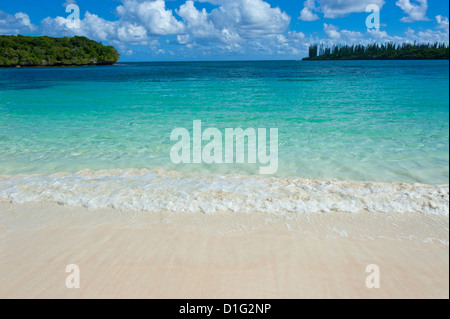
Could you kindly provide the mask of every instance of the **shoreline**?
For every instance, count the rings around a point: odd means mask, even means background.
[[[441,60],[449,61],[449,58],[428,58],[416,59],[418,58],[407,59],[403,58],[397,59],[387,58],[389,59],[373,58],[374,59],[368,58],[363,58],[359,59],[353,58],[304,58],[300,61],[443,61]]]
[[[86,207],[92,209],[112,208],[136,212],[145,211],[152,213],[167,211],[174,213],[197,213],[212,214],[224,212],[231,213],[268,213],[281,215],[342,212],[340,213],[421,213],[425,215],[449,216],[449,186],[399,182],[395,183],[369,182],[272,177],[232,174],[227,175],[191,173],[187,174],[178,171],[138,169],[120,169],[93,171],[86,169],[73,174],[66,173],[39,175],[0,176],[0,202],[20,203],[56,203],[70,207]]]
[[[73,65],[25,65],[5,66],[0,66],[0,69],[19,69],[23,68],[27,69],[40,68],[49,68],[68,67],[93,67],[100,66],[98,67],[105,66],[112,66],[120,62],[115,62],[113,63],[93,64]]]
[[[419,298],[449,298],[449,278],[448,61],[359,61],[331,63],[273,62],[178,62],[132,63],[120,62],[108,69],[50,70],[46,67],[80,67],[89,65],[50,66],[20,71],[0,70],[4,113],[0,141],[2,173],[11,175],[0,175],[0,298]],[[169,157],[175,142],[170,137],[175,128],[189,127],[193,121],[204,121],[204,128],[278,128],[277,176],[258,176],[258,166],[245,164],[179,165]],[[67,265],[78,265],[81,272],[81,289],[67,289]],[[381,289],[371,289],[365,286],[371,264],[380,269]]]
[[[0,252],[1,258],[0,297],[5,298],[279,298],[448,298],[449,274],[448,216],[430,216],[419,214],[329,213],[294,216],[280,216],[255,212],[248,214],[188,214],[132,212],[110,209],[71,208],[55,204],[18,204],[0,203]],[[81,289],[68,289],[65,285],[66,274],[65,267],[69,264],[79,264],[81,276]],[[366,268],[370,263],[380,266],[381,289],[369,289],[365,286]]]

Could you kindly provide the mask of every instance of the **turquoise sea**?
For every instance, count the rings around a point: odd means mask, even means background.
[[[68,205],[152,211],[160,210],[212,212],[226,210],[238,212],[259,211],[308,213],[318,211],[371,211],[422,212],[448,215],[449,147],[449,61],[261,61],[248,62],[119,63],[113,66],[89,67],[0,69],[0,201],[25,202],[55,202]],[[279,170],[273,177],[258,176],[259,164],[192,164],[174,165],[170,159],[170,149],[176,143],[170,140],[171,131],[179,126],[192,131],[192,120],[201,120],[204,128],[279,128]]]

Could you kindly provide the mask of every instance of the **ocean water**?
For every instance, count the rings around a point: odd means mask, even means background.
[[[23,202],[57,202],[65,205],[151,211],[163,210],[211,213],[222,211],[244,212],[303,213],[334,211],[416,212],[448,215],[449,145],[449,61],[266,61],[260,62],[123,63],[102,67],[10,69],[0,69],[0,201]],[[269,177],[259,176],[259,164],[172,164],[169,151],[176,142],[170,140],[171,130],[181,127],[192,131],[193,120],[202,120],[202,128],[279,128],[279,168],[275,175]]]

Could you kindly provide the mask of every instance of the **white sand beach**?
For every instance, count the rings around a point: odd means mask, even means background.
[[[449,273],[448,216],[416,214],[356,213],[320,213],[296,216],[280,216],[265,214],[184,214],[125,212],[119,210],[74,208],[55,204],[19,204],[1,203],[0,211],[0,298],[449,298]],[[67,264],[77,264],[80,270],[80,289],[68,289],[65,284]],[[380,272],[380,289],[366,288],[366,267],[371,264],[379,265]]]

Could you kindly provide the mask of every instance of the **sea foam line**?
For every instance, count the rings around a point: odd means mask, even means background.
[[[106,207],[125,210],[154,212],[167,211],[178,213],[194,213],[198,212],[209,214],[220,212],[248,213],[305,214],[320,212],[343,212],[416,213],[449,216],[449,185],[430,185],[403,183],[348,182],[332,180],[313,180],[294,178],[267,178],[252,176],[229,175],[225,176],[207,175],[182,175],[178,173],[159,170],[130,170],[84,171],[73,174],[69,174],[4,176],[0,177],[0,202],[22,203],[33,202],[41,203],[54,202],[64,205],[96,209]]]

